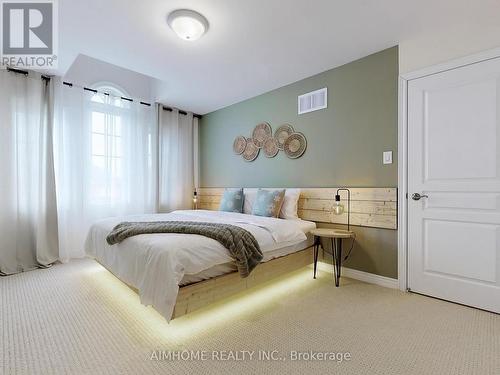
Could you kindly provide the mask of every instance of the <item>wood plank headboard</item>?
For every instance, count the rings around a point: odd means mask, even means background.
[[[350,219],[352,225],[390,229],[397,229],[397,188],[350,188],[351,194],[351,212]],[[343,191],[340,192],[341,200],[344,201],[345,211],[343,215],[335,215],[332,210],[334,203],[334,197],[338,188],[302,188],[299,203],[299,217],[305,220],[327,223],[347,224],[347,192]],[[199,188],[198,193],[199,201],[198,208],[210,210],[218,210],[221,197],[225,188]]]

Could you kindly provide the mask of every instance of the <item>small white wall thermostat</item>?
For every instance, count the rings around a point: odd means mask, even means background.
[[[383,164],[392,164],[392,158],[393,152],[391,151],[385,151],[387,152],[383,152]]]

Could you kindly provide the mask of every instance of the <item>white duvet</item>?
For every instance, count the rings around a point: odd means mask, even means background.
[[[236,213],[213,211],[195,210],[197,211],[177,211],[167,214],[152,214],[110,218],[98,222],[90,228],[85,245],[86,254],[97,260],[124,282],[138,289],[142,305],[151,305],[169,321],[173,312],[179,288],[178,285],[185,274],[196,274],[211,267],[233,261],[227,250],[218,241],[199,235],[173,234],[147,234],[131,237],[116,245],[110,246],[105,239],[114,226],[124,221],[192,221],[225,223],[235,225],[245,229],[254,235],[264,253],[283,247],[296,244],[306,239],[303,222],[299,220],[284,220]]]

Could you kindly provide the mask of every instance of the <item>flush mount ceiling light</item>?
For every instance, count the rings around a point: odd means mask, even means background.
[[[208,29],[208,20],[202,15],[194,11],[185,9],[179,9],[170,13],[167,18],[167,22],[171,29],[182,39],[192,41],[199,39]]]

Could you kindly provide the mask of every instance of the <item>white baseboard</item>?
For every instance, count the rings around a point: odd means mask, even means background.
[[[395,279],[387,277],[374,274],[352,269],[344,267],[342,267],[341,275],[350,278],[369,283],[388,288],[399,289],[398,279]]]

